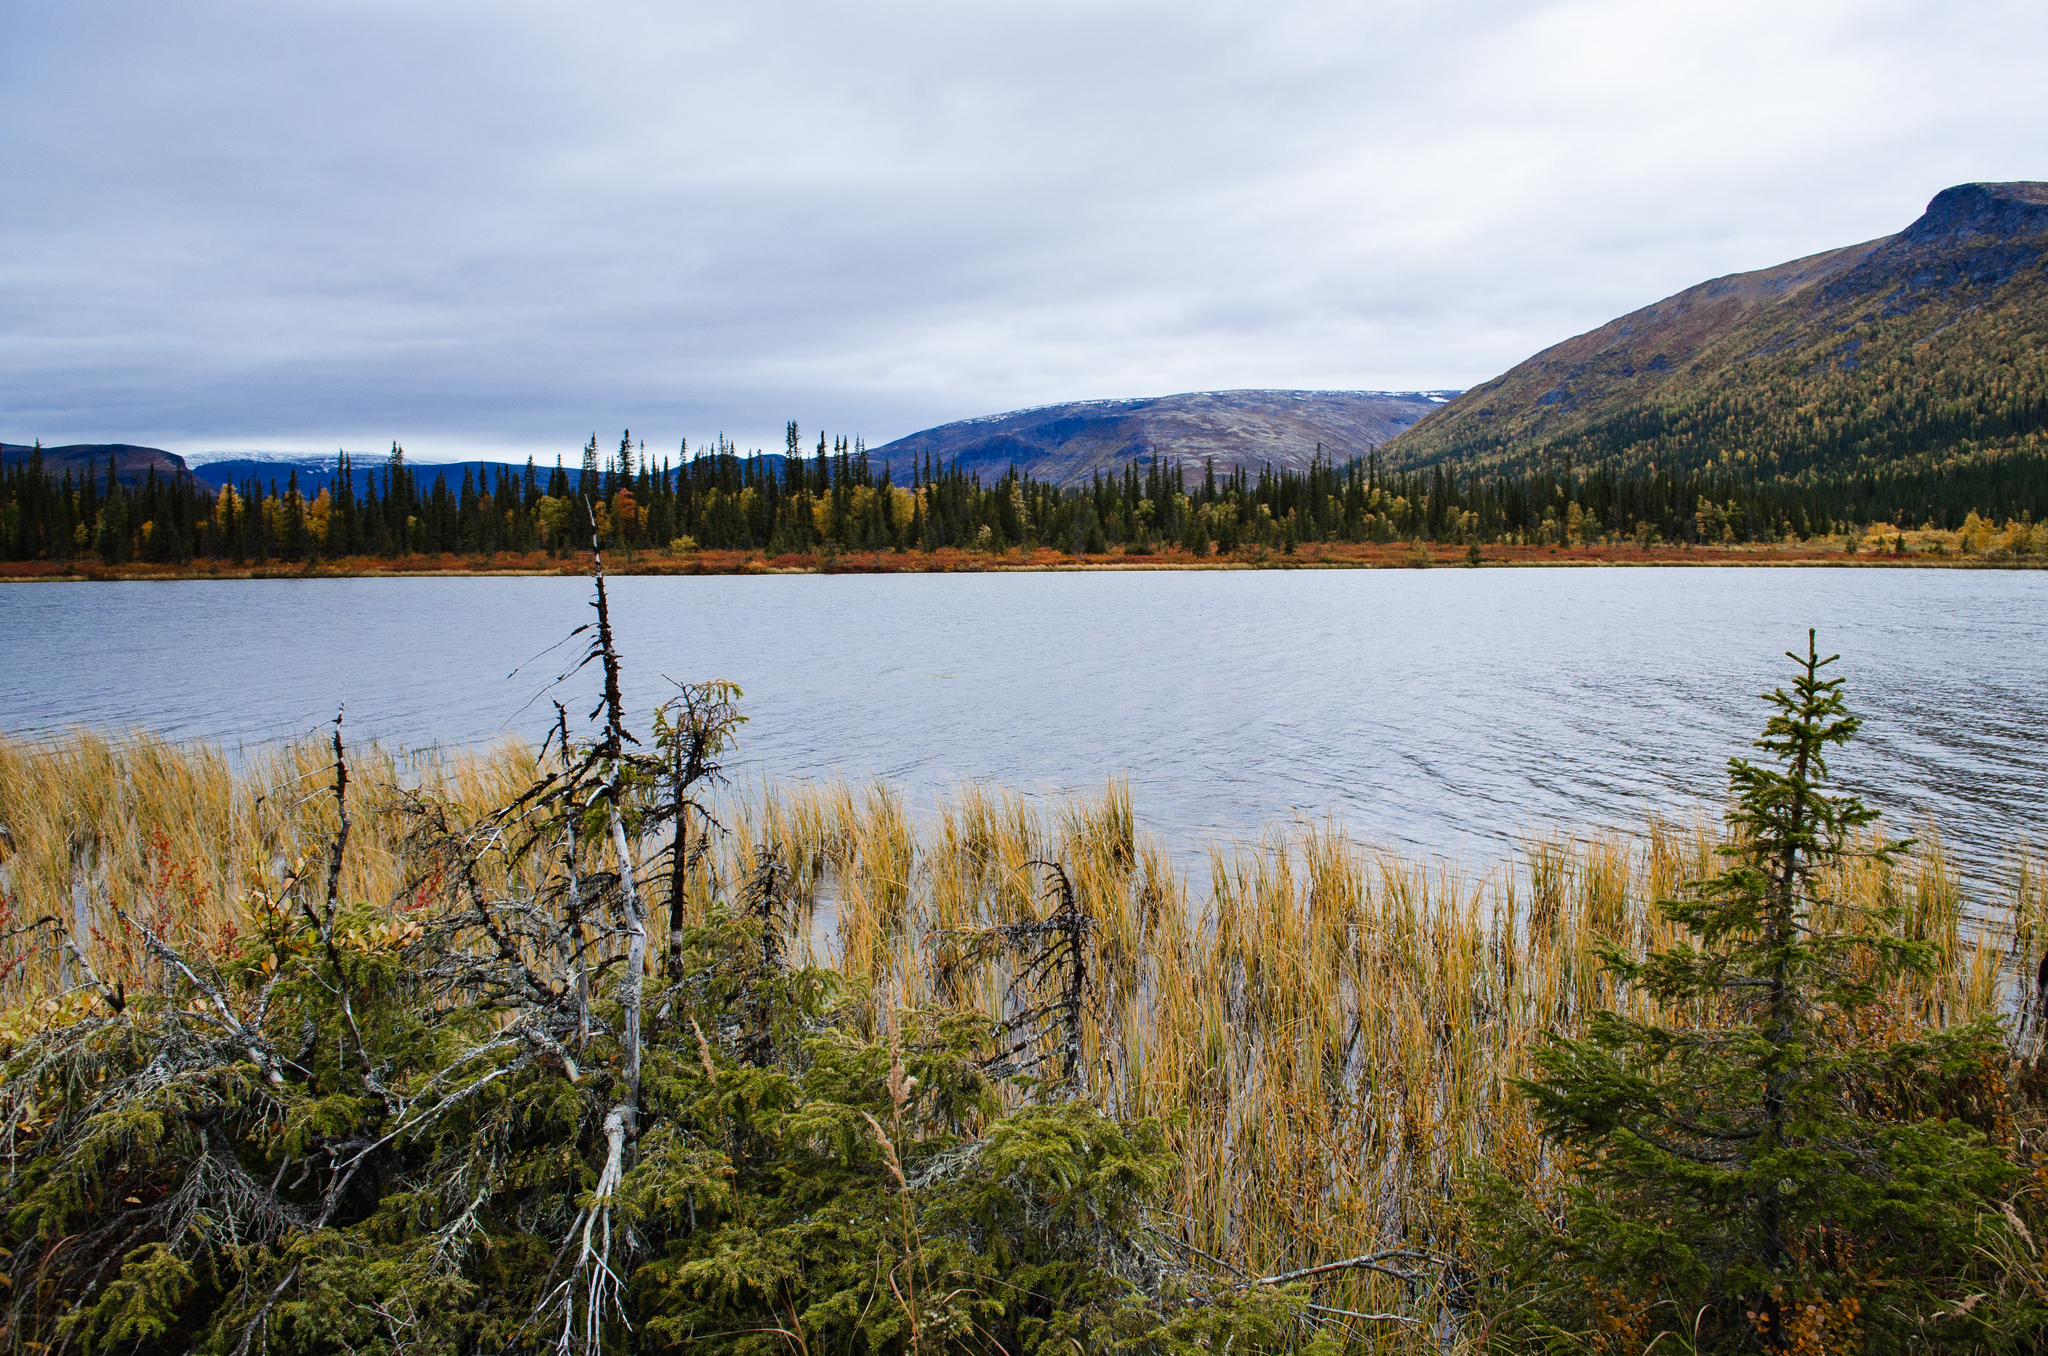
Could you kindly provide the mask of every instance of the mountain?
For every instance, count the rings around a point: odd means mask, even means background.
[[[59,478],[68,471],[76,478],[88,472],[98,479],[104,480],[109,458],[113,458],[117,480],[123,484],[132,485],[143,481],[150,469],[154,468],[159,477],[173,477],[188,470],[183,458],[159,449],[126,444],[76,444],[41,448],[43,466],[48,473]],[[29,459],[34,449],[33,445],[0,444],[0,463],[11,464]]]
[[[914,433],[869,451],[872,464],[888,463],[899,482],[927,457],[993,478],[1014,465],[1037,480],[1066,485],[1083,481],[1096,471],[1120,473],[1129,463],[1180,462],[1195,470],[1214,457],[1219,471],[1235,464],[1254,474],[1265,464],[1299,471],[1309,466],[1320,444],[1323,458],[1342,461],[1382,445],[1426,416],[1457,392],[1239,390],[1192,393],[1151,398],[1071,402],[960,421]]]
[[[266,489],[274,479],[281,490],[293,472],[297,471],[302,491],[309,499],[334,482],[337,454],[308,454],[291,452],[196,453],[191,459],[193,476],[216,490],[226,484],[241,484],[253,475]],[[357,456],[358,478],[362,467],[381,465],[384,458],[379,454],[361,454]]]
[[[1457,398],[1396,440],[1388,454],[1398,464],[1516,470],[1569,457],[1576,465],[1681,470],[1717,466],[1737,475],[1802,483],[1957,474],[1983,480],[2009,457],[2048,457],[2048,183],[1970,183],[1945,190],[1901,233],[1701,284],[1552,347]]]
[[[228,484],[241,485],[252,476],[268,491],[273,483],[282,490],[295,470],[302,495],[310,499],[335,483],[337,460],[336,455],[253,454],[204,461],[193,467],[193,476],[216,489]],[[524,465],[491,461],[444,463],[407,461],[406,465],[422,488],[430,488],[437,477],[445,477],[451,490],[458,488],[465,469],[479,477],[487,476],[493,485],[502,476],[524,477]],[[385,457],[380,454],[352,456],[353,479],[358,493],[385,469]],[[554,467],[536,468],[543,488]]]

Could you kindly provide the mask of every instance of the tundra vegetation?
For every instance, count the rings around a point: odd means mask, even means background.
[[[562,710],[547,744],[406,761],[333,730],[246,761],[145,736],[0,742],[0,810],[8,831],[0,1015],[0,1341],[15,1352],[939,1352],[1471,1350],[2024,1350],[2037,1345],[2045,1306],[2037,970],[2048,903],[2032,856],[1972,896],[1929,836],[1896,844],[1860,804],[1828,793],[1824,753],[1855,731],[1817,654],[1804,654],[1760,741],[1767,763],[1734,763],[1726,824],[1651,822],[1642,836],[1531,837],[1514,866],[1483,875],[1364,849],[1328,824],[1213,850],[1199,888],[1138,831],[1126,790],[1050,804],[973,786],[919,818],[887,786],[720,790],[741,713],[729,684],[688,685],[635,731],[623,708],[601,581],[585,660],[604,692],[584,726]]]

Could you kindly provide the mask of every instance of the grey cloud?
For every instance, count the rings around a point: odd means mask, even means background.
[[[552,453],[629,423],[655,447],[723,432],[772,446],[785,417],[884,439],[944,420],[1055,400],[1245,386],[1434,388],[1482,381],[1546,344],[1702,279],[1897,230],[1954,181],[2047,176],[2048,21],[2035,5],[1457,3],[681,5],[279,3],[172,7],[86,2],[20,12],[0,60],[0,170],[15,189],[0,228],[0,427],[8,440],[125,440],[197,448],[374,446],[395,436],[427,455]]]

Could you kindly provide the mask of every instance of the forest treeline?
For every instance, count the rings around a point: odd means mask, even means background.
[[[1975,515],[2030,523],[2048,511],[2048,456],[1986,458],[1834,480],[1754,474],[1738,465],[1617,467],[1611,462],[1583,466],[1562,455],[1533,468],[1462,472],[1453,467],[1390,468],[1376,452],[1342,461],[1317,456],[1307,471],[1134,463],[1080,485],[1057,486],[1011,470],[994,479],[927,459],[903,469],[873,461],[859,439],[820,437],[808,456],[791,422],[784,456],[741,455],[723,439],[707,452],[653,462],[628,432],[602,461],[593,436],[577,465],[479,475],[466,467],[452,485],[446,472],[408,460],[400,446],[371,468],[340,454],[332,484],[306,496],[292,470],[281,483],[251,478],[217,491],[187,474],[122,485],[114,475],[56,475],[33,454],[0,471],[0,559],[260,563],[421,554],[576,553],[599,535],[614,549],[684,554],[699,549],[814,555],[845,551],[1034,548],[1136,554],[1177,547],[1198,556],[1256,547],[1289,552],[1299,543],[1422,541],[1459,544],[1732,543],[1832,534],[1879,526],[1956,528]]]

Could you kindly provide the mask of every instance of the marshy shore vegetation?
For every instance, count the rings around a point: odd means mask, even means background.
[[[1824,743],[1853,731],[1809,669],[1765,731],[1772,766],[1734,771],[1729,823],[1648,821],[1642,834],[1534,835],[1496,869],[1406,859],[1312,823],[1176,863],[1142,832],[1126,788],[1051,803],[972,785],[921,815],[886,785],[730,789],[717,767],[741,729],[737,691],[688,685],[633,738],[602,611],[589,655],[605,694],[580,736],[564,710],[549,744],[403,760],[332,732],[243,759],[143,735],[0,742],[0,818],[7,830],[0,974],[1,1341],[9,1351],[1099,1351],[1574,1350],[2031,1351],[2047,1309],[2040,1028],[2048,893],[2028,852],[1997,881],[1961,881],[1931,833],[1905,847],[1825,788]]]

